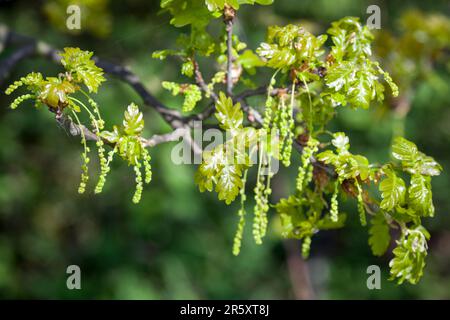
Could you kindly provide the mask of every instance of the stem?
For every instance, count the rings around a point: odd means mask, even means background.
[[[79,90],[87,99],[92,101],[95,102],[84,90],[81,89]],[[101,120],[102,119],[98,107],[95,107],[94,110],[99,120]]]
[[[81,194],[85,192],[87,182],[89,178],[88,173],[88,161],[89,163],[88,154],[89,150],[87,146],[85,134],[84,134],[83,130],[81,130],[82,142],[84,148],[83,159],[82,171],[81,180],[78,190],[79,193]],[[81,128],[81,124],[79,119],[75,112],[76,111],[70,110],[76,121]]]
[[[310,136],[313,136],[313,132],[312,109],[312,102],[310,93],[308,85],[302,75],[302,80],[304,84],[308,95],[309,103],[309,121],[308,128],[310,132]]]
[[[194,65],[194,69],[195,79],[197,84],[203,91],[206,95],[210,94],[210,96],[214,101],[215,103],[218,99],[217,95],[214,91],[209,89],[207,84],[206,84],[197,61],[193,59],[192,60]]]
[[[227,75],[226,79],[227,85],[227,92],[228,96],[232,96],[233,85],[232,70],[233,65],[232,44],[233,22],[233,18],[232,18],[225,20],[227,37]]]
[[[84,148],[84,154],[87,155],[87,151],[86,138],[83,130],[80,130],[80,133],[82,137],[82,140]],[[72,114],[76,120],[76,122],[80,128],[82,126],[80,121],[78,117],[74,111],[72,109],[71,112]]]
[[[97,120],[90,110],[89,109],[84,103],[77,99],[73,97],[69,97],[70,100],[77,103],[87,111],[89,115],[95,126],[97,133],[101,133],[100,132],[98,125]]]

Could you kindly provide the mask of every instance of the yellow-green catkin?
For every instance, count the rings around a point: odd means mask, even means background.
[[[243,234],[245,226],[245,214],[246,216],[245,205],[246,198],[245,187],[247,178],[247,174],[248,170],[245,170],[242,181],[243,185],[243,186],[240,191],[240,195],[241,207],[238,212],[239,221],[233,243],[233,247],[232,251],[235,256],[239,255],[242,243]]]
[[[286,104],[285,97],[281,97],[278,109],[278,128],[280,132],[280,148],[281,152],[280,157],[283,163],[286,167],[290,165],[290,161],[292,146],[292,131],[290,125],[290,119],[292,116],[290,109]]]
[[[257,181],[256,185],[254,189],[255,199],[254,213],[253,228],[253,233],[254,239],[256,244],[262,244],[262,239],[264,236],[266,231],[265,230],[267,223],[267,213],[269,209],[268,197],[270,193],[270,189],[266,191],[267,188],[266,183],[266,178],[270,180],[270,175],[263,175],[262,170],[266,168],[266,163],[263,168],[264,158],[264,152],[263,147],[260,143],[258,171],[257,176]],[[267,181],[267,185],[269,185],[270,181],[271,180]],[[270,164],[267,166],[270,167]]]
[[[362,226],[366,226],[367,222],[366,219],[366,215],[363,198],[362,189],[359,183],[357,182],[356,181],[356,186],[358,190],[357,200],[358,202],[357,206],[358,208],[358,212],[360,217],[360,221]]]
[[[97,116],[96,124],[99,130],[103,130],[104,128],[104,121],[101,116],[99,110],[97,102],[92,99],[93,98],[88,98],[88,102],[91,107],[94,111]]]
[[[21,78],[10,85],[8,87],[5,92],[6,95],[10,95],[12,93],[24,84],[23,82],[25,78],[23,77]]]
[[[270,125],[272,121],[273,109],[274,98],[270,96],[268,96],[265,105],[265,111],[263,123],[263,129],[265,129],[268,133],[270,130]]]
[[[292,145],[294,136],[295,126],[294,114],[295,92],[295,81],[292,86],[291,93],[291,97],[289,105],[285,106],[284,110],[283,119],[284,117],[283,124],[280,130],[282,130],[283,126],[285,131],[284,136],[284,146],[282,154],[282,161],[284,166],[289,167],[291,163]]]
[[[272,122],[273,112],[273,108],[275,99],[272,96],[272,92],[276,83],[276,76],[279,71],[276,71],[272,77],[268,87],[267,90],[267,96],[265,104],[265,111],[263,123],[263,129],[265,129],[269,134],[270,130],[270,126]]]
[[[135,165],[133,166],[135,173],[136,176],[135,180],[136,184],[136,189],[132,200],[135,204],[139,203],[142,195],[143,187],[143,182],[141,170],[140,169],[141,165],[139,162]]]
[[[151,182],[152,178],[152,173],[150,161],[151,161],[151,157],[148,151],[144,148],[142,148],[142,155],[144,167],[145,175],[145,183],[148,184]]]
[[[101,193],[105,184],[107,175],[109,173],[110,169],[110,163],[112,162],[113,158],[117,151],[117,147],[116,145],[113,149],[108,152],[108,157],[104,166],[101,166],[101,173],[99,179],[99,180],[96,186],[95,193]]]
[[[35,97],[35,95],[31,94],[26,94],[18,97],[11,103],[10,108],[12,109],[16,109],[20,104],[26,100],[34,99]]]
[[[305,180],[304,178],[303,186],[306,186],[312,181],[313,177],[313,172],[314,168],[313,165],[310,164],[306,169]]]
[[[331,220],[335,222],[339,221],[338,220],[338,199],[337,199],[339,188],[338,190],[339,185],[337,181],[336,180],[334,191],[331,200],[331,207],[330,212]]]
[[[307,170],[311,163],[311,158],[314,153],[318,151],[318,141],[312,138],[310,138],[307,144],[304,148],[301,156],[301,160],[302,164],[299,168],[297,177],[296,182],[296,188],[299,193],[301,193],[305,184],[310,182],[312,178],[312,165],[308,172]]]
[[[256,244],[262,244],[262,236],[263,238],[261,227],[263,225],[262,221],[264,212],[268,210],[268,205],[266,197],[264,195],[265,184],[264,183],[264,177],[262,176],[258,179],[257,184],[254,190],[255,194],[255,201],[256,203],[254,209],[253,232],[254,239]]]
[[[100,163],[100,169],[101,171],[99,179],[95,189],[95,193],[97,194],[102,192],[104,185],[106,181],[106,177],[109,171],[109,166],[108,161],[105,156],[104,142],[103,141],[97,133],[98,139],[96,145],[98,150],[98,154]]]
[[[82,154],[83,163],[81,167],[82,171],[81,176],[81,180],[79,185],[78,192],[79,194],[83,194],[85,192],[87,183],[89,179],[88,169],[88,165],[90,161],[88,154],[90,151],[89,147],[87,147],[85,138],[83,137],[81,141],[83,145],[85,150]]]
[[[267,187],[264,191],[264,201],[260,216],[260,229],[259,227],[261,238],[264,238],[266,234],[267,230],[268,220],[268,216],[267,214],[269,210],[269,196],[271,193],[271,189]]]
[[[303,238],[302,245],[302,254],[303,258],[307,259],[309,257],[311,242],[312,242],[311,237],[307,236]]]
[[[272,192],[270,185],[271,178],[273,174],[270,170],[271,163],[270,162],[270,155],[267,155],[267,161],[264,161],[264,154],[263,150],[260,150],[259,165],[258,169],[257,182],[256,186],[254,190],[255,196],[255,200],[253,228],[253,234],[256,244],[262,244],[262,239],[266,234],[268,222],[267,212],[269,211],[269,197]],[[262,174],[262,170],[266,171],[265,174]]]
[[[272,190],[270,186],[271,178],[273,174],[270,171],[270,160],[267,168],[269,171],[266,177],[266,186],[264,190],[265,205],[265,209],[262,214],[260,222],[261,224],[260,231],[261,229],[261,236],[263,237],[266,235],[268,223],[268,216],[267,214],[269,210],[269,198],[272,193]]]

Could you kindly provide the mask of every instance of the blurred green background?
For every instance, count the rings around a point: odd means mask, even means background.
[[[275,5],[267,7],[242,7],[235,31],[253,48],[264,39],[267,25],[304,22],[315,32],[325,32],[332,21],[351,14],[367,20],[366,8],[371,4],[380,5],[382,22],[375,51],[400,83],[407,104],[397,101],[365,111],[353,111],[342,107],[331,129],[348,132],[353,152],[365,154],[372,162],[388,160],[390,141],[394,132],[401,132],[444,166],[444,173],[432,181],[437,216],[424,222],[432,235],[424,277],[418,285],[398,285],[388,280],[390,253],[381,258],[372,257],[367,241],[367,229],[360,227],[354,202],[344,206],[351,218],[344,229],[318,234],[313,240],[310,260],[301,261],[299,243],[285,243],[272,231],[262,246],[254,245],[249,227],[240,256],[233,257],[231,250],[237,219],[238,203],[228,206],[218,201],[215,194],[200,194],[193,182],[194,166],[175,166],[170,160],[171,144],[160,145],[151,151],[154,174],[152,183],[144,189],[143,198],[139,206],[131,203],[135,177],[129,167],[118,161],[113,163],[113,169],[102,194],[95,197],[91,191],[78,196],[81,144],[56,125],[52,115],[25,105],[15,112],[7,108],[12,98],[0,95],[0,298],[194,299],[285,299],[300,298],[337,299],[450,298],[450,126],[448,1],[275,0]],[[182,30],[170,26],[168,14],[159,14],[159,1],[136,0],[120,1],[59,1],[0,1],[0,22],[14,30],[46,41],[56,47],[78,46],[108,60],[125,64],[138,74],[149,90],[169,105],[179,109],[180,101],[161,89],[161,80],[178,81],[179,65],[175,59],[163,62],[150,58],[154,50],[174,47],[176,38]],[[140,104],[141,100],[130,88],[111,77],[96,97],[107,123],[118,123],[127,104],[133,101]],[[31,71],[39,71],[46,75],[56,74],[61,68],[39,57],[20,64],[0,88],[2,92],[10,82]],[[85,3],[81,34],[68,33],[64,26],[67,4]],[[292,188],[295,165],[289,170],[283,169],[274,181],[275,197],[285,197]],[[66,285],[66,267],[72,264],[79,265],[82,271],[82,290],[67,290]],[[147,107],[145,113],[147,135],[169,130],[156,113]],[[366,268],[373,264],[379,265],[383,273],[381,290],[368,290]],[[406,38],[427,35],[418,48],[405,39],[403,48],[386,38],[388,34]],[[14,52],[10,47],[0,50],[0,61]],[[401,20],[408,12],[412,15],[402,24]]]

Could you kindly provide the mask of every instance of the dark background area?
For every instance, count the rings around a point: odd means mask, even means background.
[[[403,126],[405,136],[416,142],[419,148],[442,164],[445,172],[432,181],[437,216],[424,222],[432,236],[424,277],[418,285],[398,285],[388,280],[390,253],[380,258],[373,257],[367,242],[367,229],[359,225],[355,202],[343,205],[349,216],[347,226],[340,230],[320,233],[313,240],[310,259],[302,263],[299,243],[284,244],[272,226],[262,246],[255,245],[248,227],[240,256],[234,257],[231,252],[237,217],[238,203],[228,206],[218,201],[215,194],[200,194],[193,180],[195,165],[176,166],[170,160],[171,144],[160,145],[151,150],[154,181],[145,187],[141,203],[135,206],[131,201],[134,188],[133,171],[120,161],[115,162],[103,193],[78,195],[81,144],[56,125],[52,113],[35,110],[27,103],[14,112],[8,108],[11,98],[0,93],[0,298],[227,299],[288,299],[298,297],[365,299],[422,298],[450,299],[450,149],[449,60],[432,66],[425,76],[417,79],[410,87],[410,111],[404,120],[386,106],[357,111],[341,108],[331,130],[348,132],[353,152],[364,154],[373,162],[389,159],[389,146],[394,131]],[[94,1],[94,6],[87,7],[81,34],[68,33],[63,24],[67,5],[78,1],[0,1],[0,24],[58,47],[77,46],[107,60],[123,63],[139,75],[149,90],[170,106],[181,109],[180,100],[163,91],[161,80],[176,81],[180,78],[178,61],[169,59],[165,63],[151,58],[152,51],[175,47],[175,38],[184,30],[169,26],[169,14],[159,14],[159,1],[132,0],[124,1]],[[332,21],[351,15],[367,19],[366,9],[371,3],[381,6],[382,26],[380,33],[388,31],[401,35],[399,19],[412,8],[427,14],[449,15],[449,1],[422,1],[276,0],[273,6],[242,6],[236,28],[237,34],[254,49],[264,39],[267,25],[304,22],[315,33],[325,32]],[[129,87],[109,76],[96,98],[107,123],[117,123],[131,100],[141,105],[141,99]],[[31,71],[38,71],[46,75],[58,74],[60,67],[36,57],[20,64],[0,87],[2,93],[9,83]],[[281,171],[274,182],[275,198],[287,196],[293,188],[299,156],[295,153],[294,166]],[[152,109],[145,108],[146,134],[165,132],[170,129]],[[66,268],[74,263],[82,269],[82,291],[66,289]],[[368,290],[366,268],[373,264],[379,265],[383,273],[381,290]],[[12,53],[10,48],[0,49],[0,60]],[[276,214],[271,211],[271,225],[275,224]],[[205,74],[210,76],[215,71],[206,68]],[[221,25],[211,26],[217,34]]]

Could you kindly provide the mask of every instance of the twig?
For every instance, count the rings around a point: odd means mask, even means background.
[[[143,139],[143,142],[144,146],[149,147],[153,147],[159,144],[169,142],[174,142],[185,136],[190,134],[190,132],[189,128],[177,128],[177,129],[169,133],[162,135],[155,135],[148,139]]]
[[[77,136],[82,134],[83,133],[86,140],[93,141],[98,141],[99,137],[93,132],[87,128],[83,125],[79,125],[74,122],[66,115],[62,113],[61,114],[56,116],[55,118],[58,124],[73,136]]]
[[[232,51],[233,49],[232,45],[233,39],[232,40],[233,32],[233,23],[236,13],[234,9],[229,5],[225,5],[224,12],[223,16],[224,16],[225,27],[227,36],[226,40],[227,44],[227,77],[226,75],[227,92],[228,96],[232,97],[233,85],[233,64],[234,60]]]
[[[83,125],[79,125],[74,122],[65,114],[61,113],[55,117],[58,124],[73,136],[79,136],[82,132],[86,140],[91,141],[97,141],[101,138],[98,135]],[[154,135],[150,138],[141,138],[144,147],[154,147],[160,144],[170,142],[174,142],[184,137],[188,142],[192,141],[187,137],[190,136],[190,127],[181,127],[183,128],[178,128],[173,131],[166,134],[160,135]],[[105,143],[111,146],[114,146],[114,143],[110,143],[107,139],[102,139]],[[199,153],[198,149],[194,149],[195,154],[201,154],[201,149]]]
[[[216,93],[212,90],[210,90],[204,80],[203,76],[201,72],[198,64],[197,61],[193,60],[194,68],[195,79],[197,84],[205,94],[209,95],[215,103],[218,99],[218,97]]]

